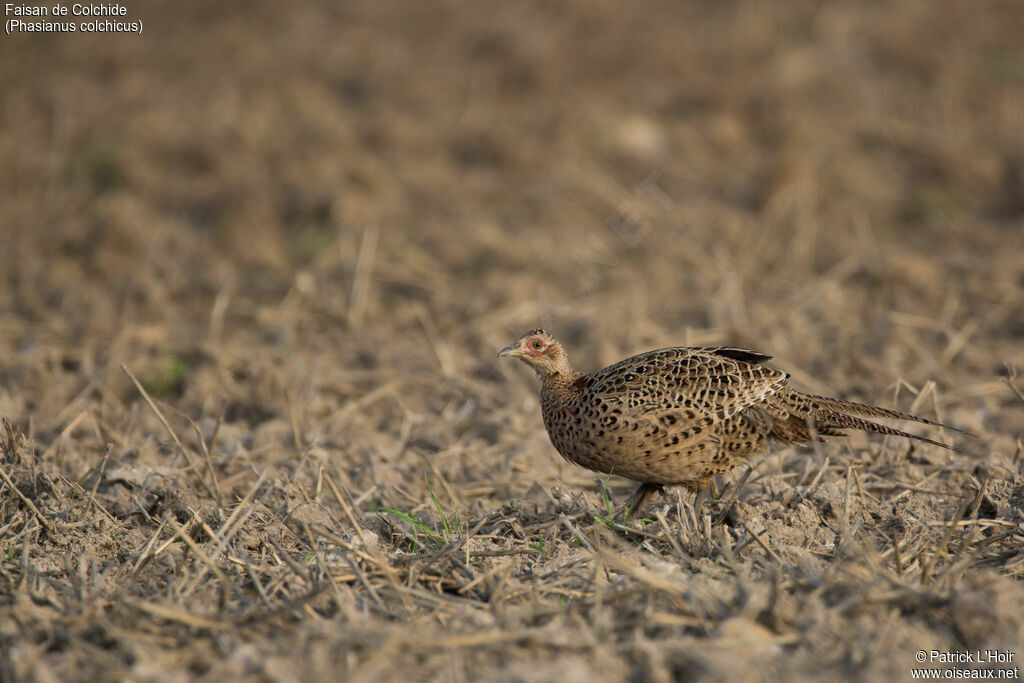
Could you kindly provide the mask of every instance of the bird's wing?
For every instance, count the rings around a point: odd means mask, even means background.
[[[579,387],[587,394],[589,402],[615,404],[626,415],[652,417],[671,423],[674,418],[687,424],[699,419],[708,425],[727,419],[777,393],[788,384],[788,374],[759,364],[771,358],[763,354],[730,347],[705,348],[697,347],[673,347],[640,354],[580,378]]]

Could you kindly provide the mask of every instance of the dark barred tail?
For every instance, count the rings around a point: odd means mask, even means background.
[[[787,414],[776,421],[772,429],[772,435],[786,443],[797,443],[809,441],[812,437],[811,428],[818,436],[834,436],[843,434],[842,429],[857,429],[862,431],[911,439],[957,452],[963,452],[956,448],[932,439],[916,435],[865,419],[861,416],[913,421],[933,426],[941,427],[969,435],[963,430],[907,413],[871,405],[792,391],[782,398],[781,406]]]
[[[959,433],[970,434],[961,429],[912,414],[862,403],[808,394],[797,394],[797,392],[790,392],[801,397],[806,405],[808,401],[813,407],[816,403],[823,410],[849,415],[905,420],[945,428]]]
[[[916,435],[850,415],[828,411],[822,411],[817,419],[824,420],[827,425],[842,428],[852,428],[875,433],[902,437],[926,443],[960,453],[955,447],[921,436]]]

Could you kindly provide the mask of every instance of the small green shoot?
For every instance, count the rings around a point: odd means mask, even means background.
[[[185,380],[189,370],[189,366],[184,358],[176,355],[170,355],[164,359],[162,367],[148,374],[142,378],[142,384],[153,397],[164,400],[180,398],[184,392]]]
[[[445,546],[445,540],[435,531],[412,515],[397,509],[388,507],[381,507],[380,510],[390,515],[398,518],[404,521],[412,527],[416,545],[418,550],[426,550],[425,546],[418,542],[421,535],[427,538],[435,549]]]
[[[450,540],[451,532],[448,519],[442,508],[438,499],[430,486],[428,476],[426,472],[424,472],[424,478],[426,486],[436,509],[442,521],[444,532],[444,538],[447,543]]]
[[[614,529],[614,506],[608,488],[608,483],[611,475],[607,475],[601,482],[601,492],[606,512],[605,516],[595,516],[595,520],[609,529]]]

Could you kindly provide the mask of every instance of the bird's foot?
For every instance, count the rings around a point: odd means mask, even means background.
[[[634,517],[645,505],[648,501],[651,495],[657,492],[664,492],[663,488],[660,484],[643,483],[638,488],[624,508],[619,511],[619,514],[625,512],[623,523],[628,524]]]

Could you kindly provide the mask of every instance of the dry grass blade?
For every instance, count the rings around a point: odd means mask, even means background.
[[[145,564],[154,557],[150,552],[168,522],[168,518],[164,518],[152,533],[140,552],[136,561],[132,568],[130,575],[134,578]]]
[[[732,485],[730,496],[722,510],[715,520],[715,525],[720,525],[725,520],[735,504],[741,491],[755,468],[752,464],[744,472],[740,479]]]
[[[275,551],[278,559],[284,562],[289,568],[295,576],[299,578],[302,582],[308,585],[316,583],[306,570],[294,560],[289,553],[282,549],[280,545],[272,537],[267,539]]]
[[[347,502],[342,494],[343,489],[339,488],[330,476],[325,474],[325,479],[331,488],[333,495],[358,536],[363,546],[372,557],[374,562],[387,578],[399,595],[403,596],[403,601],[407,609],[412,610],[412,605],[399,583],[397,573],[374,543],[370,543]]]
[[[756,533],[752,530],[744,522],[743,527],[750,536],[752,540],[756,543],[765,551],[767,555],[771,557],[780,564],[784,564],[782,560],[762,539],[761,536],[764,532],[762,534]]]
[[[631,562],[617,553],[601,550],[599,554],[601,561],[610,568],[632,577],[649,587],[657,591],[682,597],[689,593],[689,587],[666,575],[652,571],[635,562]]]
[[[966,550],[972,546],[978,534],[979,525],[970,525],[955,554],[947,564],[945,571],[935,580],[936,585],[951,582],[954,572],[961,574],[966,570],[966,566],[956,570],[957,564],[964,555]],[[972,520],[976,520],[981,504],[984,498],[988,482],[985,481],[975,495],[974,502],[969,516]],[[950,524],[951,528],[956,525]]]
[[[456,366],[453,354],[444,339],[430,315],[429,311],[422,305],[417,303],[412,306],[442,369],[444,376],[451,377],[456,374]]]
[[[399,380],[392,380],[369,392],[344,406],[332,416],[332,420],[336,422],[341,422],[348,418],[363,408],[385,396],[392,394],[400,385]]]
[[[219,412],[208,447],[199,426],[194,420],[189,419],[201,448],[203,457],[206,465],[206,471],[212,483],[213,492],[218,505],[223,505],[222,494],[220,488],[215,469],[212,462],[212,455],[214,451],[218,434],[219,434],[223,419],[223,412]]]
[[[96,474],[96,479],[89,496],[88,503],[86,507],[86,513],[92,510],[95,503],[95,497],[103,478],[106,470],[106,466],[112,449],[112,444],[108,444]]]
[[[168,518],[166,522],[172,528],[175,533],[175,538],[182,540],[188,547],[194,556],[201,561],[203,565],[213,573],[222,586],[226,586],[230,583],[228,578],[214,560],[216,553],[212,556],[208,556],[196,543],[191,537],[186,529],[179,525],[172,519]],[[187,589],[182,592],[182,597],[186,597],[191,593],[191,589]],[[196,578],[197,583],[202,577],[202,576]]]
[[[216,567],[214,561],[224,550],[243,519],[252,513],[250,502],[264,482],[268,472],[264,470],[246,495],[239,503],[214,537],[217,541],[217,545],[208,556],[203,552],[196,549],[204,565],[180,593],[181,597],[186,597],[191,594],[205,577],[206,568],[214,570],[223,585],[227,585],[227,581]]]
[[[366,308],[369,294],[371,278],[376,252],[378,233],[375,227],[364,228],[351,290],[350,301],[347,319],[350,327],[356,327],[362,323]]]
[[[1011,378],[1008,377],[1003,379],[1007,385],[1015,395],[1018,399],[1023,406],[1024,404],[1024,394],[1014,383]]]
[[[47,531],[52,533],[54,530],[52,522],[43,515],[32,501],[23,494],[14,483],[4,468],[0,465],[0,476],[11,490],[32,512],[37,520]]]
[[[955,522],[962,519],[972,499],[971,497],[966,497],[956,511],[953,516],[941,541],[929,559],[922,567],[920,578],[920,582],[922,586],[926,586],[930,584],[930,575],[931,571],[936,564],[940,555],[944,552],[957,526]]]
[[[175,444],[179,453],[186,461],[190,470],[192,471],[211,498],[217,499],[217,494],[207,483],[203,478],[200,470],[194,463],[175,432],[143,386],[127,367],[122,364],[121,369],[130,380],[151,409]]]
[[[183,624],[190,627],[208,629],[222,629],[230,625],[229,622],[196,615],[181,609],[152,603],[132,598],[127,598],[123,601],[129,605],[152,616]]]

